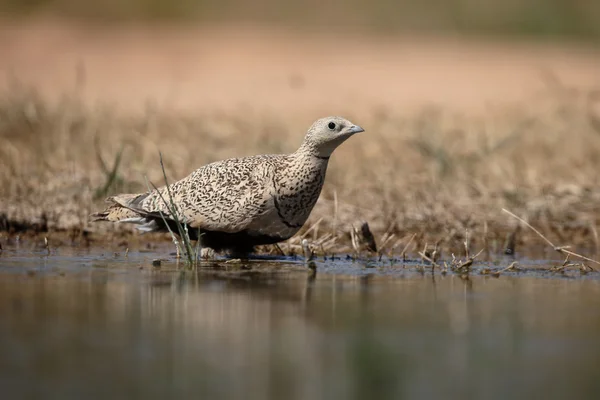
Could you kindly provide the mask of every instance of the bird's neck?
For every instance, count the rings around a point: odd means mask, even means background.
[[[322,166],[326,167],[329,160],[332,154],[328,152],[320,152],[317,148],[303,144],[298,150],[290,155],[290,159],[296,160],[297,165],[315,165]]]
[[[337,147],[339,147],[350,136],[340,136],[324,142],[320,142],[318,143],[308,138],[306,138],[296,153],[307,153],[319,158],[328,159]]]

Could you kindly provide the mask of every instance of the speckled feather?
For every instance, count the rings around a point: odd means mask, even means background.
[[[261,155],[223,160],[203,166],[188,176],[170,185],[169,188],[181,220],[189,226],[192,238],[197,238],[195,232],[200,231],[201,244],[218,251],[249,252],[255,245],[274,243],[290,238],[304,225],[319,197],[325,178],[329,157],[335,148],[354,133],[361,132],[361,128],[340,117],[328,117],[315,122],[308,132],[303,143],[296,152],[286,155]],[[166,186],[143,194],[123,194],[106,199],[112,204],[105,211],[93,215],[94,220],[138,223],[143,231],[166,230],[160,213],[170,220],[169,208],[163,199],[170,201]]]

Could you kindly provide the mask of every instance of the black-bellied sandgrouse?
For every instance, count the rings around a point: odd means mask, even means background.
[[[169,187],[180,221],[186,224],[190,238],[196,241],[199,232],[201,245],[217,251],[228,251],[238,254],[251,252],[256,245],[272,244],[289,239],[300,229],[307,220],[320,194],[324,181],[329,159],[333,151],[349,137],[365,130],[342,117],[326,117],[318,120],[311,126],[298,150],[291,154],[271,155],[261,155],[223,160],[203,166],[185,178],[173,183]],[[142,194],[122,194],[106,199],[112,204],[105,211],[91,215],[94,220],[135,223],[141,231],[167,231],[165,220],[173,232],[177,232],[175,222],[170,212],[169,195],[165,186]]]

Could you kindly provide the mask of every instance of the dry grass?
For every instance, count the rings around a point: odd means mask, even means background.
[[[600,191],[598,168],[600,157],[600,92],[575,90],[555,82],[528,103],[489,109],[484,115],[467,117],[432,108],[413,115],[374,112],[367,120],[356,121],[368,130],[346,143],[333,155],[324,191],[308,223],[298,235],[280,246],[284,252],[302,253],[302,239],[308,239],[316,253],[351,252],[353,231],[367,220],[376,239],[378,255],[416,253],[432,245],[442,257],[462,251],[468,230],[471,249],[483,249],[486,257],[502,253],[507,235],[512,233],[518,252],[545,244],[530,229],[517,230],[517,222],[501,212],[504,207],[523,217],[553,242],[574,245],[591,255],[599,249]],[[86,222],[89,213],[103,207],[102,198],[111,193],[145,191],[145,175],[152,182],[163,182],[158,150],[163,152],[169,180],[180,179],[202,164],[232,156],[293,151],[301,141],[304,130],[313,121],[287,123],[279,118],[227,114],[181,115],[149,107],[141,114],[124,114],[109,107],[88,108],[72,95],[55,104],[45,103],[34,91],[16,84],[0,97],[0,229],[15,232],[30,229],[41,231],[91,231],[98,237],[121,227]]]

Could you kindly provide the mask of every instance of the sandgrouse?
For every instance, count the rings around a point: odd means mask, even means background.
[[[186,224],[190,239],[199,240],[201,245],[219,252],[226,251],[236,254],[247,254],[253,251],[254,246],[275,243],[289,239],[300,229],[307,220],[320,194],[323,185],[330,156],[337,147],[351,136],[365,130],[342,117],[326,117],[318,120],[311,126],[298,150],[291,154],[263,155],[229,159],[208,164],[199,168],[188,176],[169,186],[180,221]],[[176,226],[168,204],[169,199],[166,187],[140,194],[121,194],[106,199],[111,205],[104,211],[92,215],[93,220],[135,223],[140,231],[166,231],[168,226],[176,233]]]

